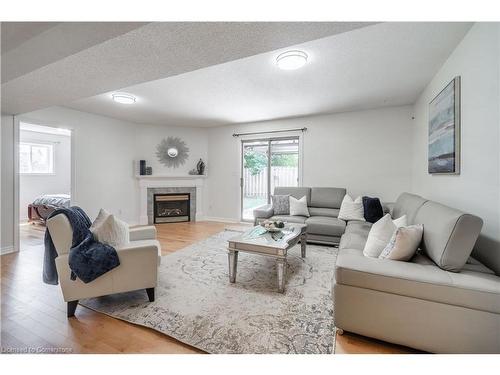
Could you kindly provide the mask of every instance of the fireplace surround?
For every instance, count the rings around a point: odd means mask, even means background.
[[[189,205],[190,221],[202,220],[204,217],[203,211],[204,199],[204,183],[207,176],[189,175],[178,176],[162,175],[136,175],[139,187],[139,208],[140,212],[139,221],[139,225],[154,224],[154,194],[189,194],[190,198]]]

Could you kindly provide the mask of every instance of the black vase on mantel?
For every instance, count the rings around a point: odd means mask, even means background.
[[[140,160],[139,166],[140,164],[140,171],[139,169],[140,175],[145,175],[146,173],[146,161],[144,160]]]

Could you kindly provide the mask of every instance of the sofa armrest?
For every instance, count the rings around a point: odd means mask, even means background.
[[[268,205],[265,205],[255,208],[253,212],[254,213],[254,217],[259,218],[270,218],[274,213],[273,206],[270,204],[266,204]]]
[[[142,240],[131,242],[123,247],[116,249],[120,260],[120,266],[111,272],[117,270],[113,274],[113,293],[125,292],[128,291],[155,287],[157,283],[158,271],[158,267],[161,257],[161,250],[160,243],[155,240]]]
[[[129,243],[120,247],[116,248],[116,250],[120,259],[131,256],[130,254],[140,254],[140,256],[146,256],[157,257],[155,258],[161,257],[161,246],[159,242],[160,241],[147,239],[145,240],[136,240]]]
[[[254,217],[256,222],[260,219],[265,219],[269,218],[273,216],[274,212],[273,208],[271,204],[267,204],[256,208],[253,211]]]
[[[120,261],[120,265],[90,282],[86,284],[79,279],[71,280],[70,275],[71,271],[68,262],[69,254],[64,254],[56,258],[56,265],[63,296],[65,301],[70,301],[122,292],[155,287],[157,283],[158,271],[158,267],[160,260],[161,250],[159,242],[155,240],[144,240],[140,241],[135,241],[116,249]]]
[[[130,241],[151,240],[155,240],[156,238],[156,227],[152,225],[148,226],[143,226],[131,227],[129,230],[130,237]]]

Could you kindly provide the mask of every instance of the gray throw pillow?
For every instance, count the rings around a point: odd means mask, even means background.
[[[290,211],[289,195],[272,195],[272,203],[274,214],[275,215],[289,215]]]

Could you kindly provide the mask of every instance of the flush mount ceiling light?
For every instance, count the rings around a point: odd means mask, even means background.
[[[112,95],[112,99],[116,102],[122,104],[133,104],[136,102],[136,98],[132,95],[124,93],[113,93]]]
[[[307,63],[308,56],[305,52],[297,50],[292,50],[279,54],[276,59],[276,63],[279,68],[283,70],[295,70],[300,68]]]

